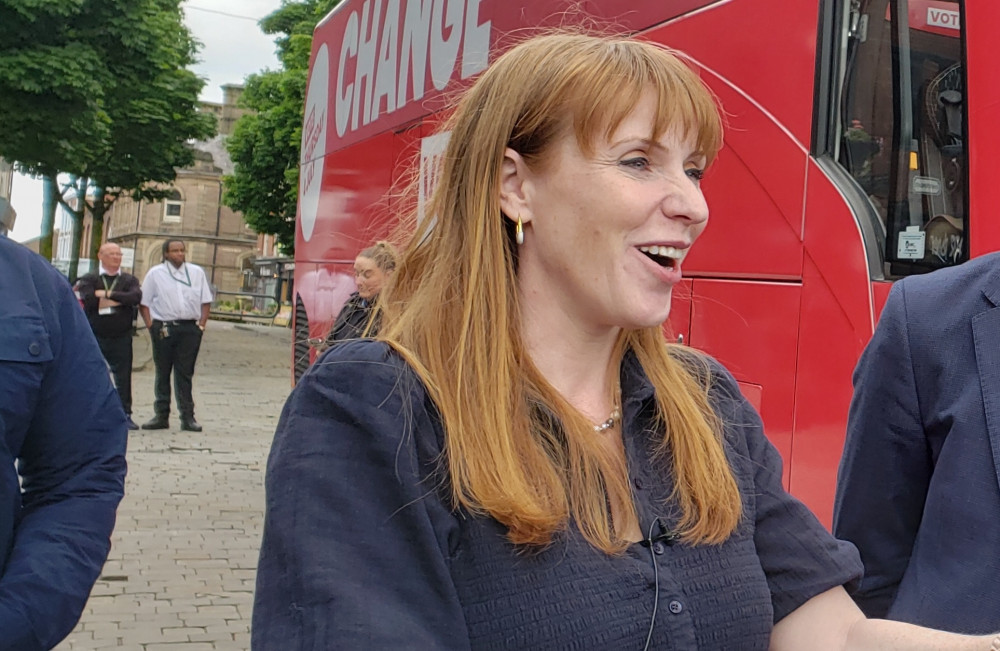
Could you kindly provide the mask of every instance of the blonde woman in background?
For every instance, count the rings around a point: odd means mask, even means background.
[[[379,294],[396,267],[396,254],[392,245],[385,241],[379,241],[359,253],[355,260],[354,269],[357,289],[349,298],[342,308],[321,347],[326,348],[335,342],[362,337],[366,334],[373,337],[378,333],[380,317],[376,309],[376,302]],[[365,331],[370,321],[371,328]]]

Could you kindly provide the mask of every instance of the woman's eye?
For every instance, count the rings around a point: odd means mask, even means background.
[[[648,159],[644,157],[635,157],[621,161],[621,164],[626,167],[639,170],[647,169],[649,167],[650,163]]]
[[[695,168],[689,168],[685,173],[693,180],[698,183],[703,179],[705,172],[703,169]]]

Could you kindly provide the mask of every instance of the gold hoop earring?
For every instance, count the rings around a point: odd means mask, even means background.
[[[516,227],[515,240],[518,245],[522,245],[524,241],[524,233],[522,223],[520,216],[518,216]]]

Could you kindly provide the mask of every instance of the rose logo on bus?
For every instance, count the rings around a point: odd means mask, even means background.
[[[300,164],[300,185],[299,192],[300,226],[304,240],[309,241],[313,232],[318,212],[322,176],[326,151],[327,114],[328,110],[329,58],[328,50],[325,44],[319,48],[316,54],[309,80],[305,111],[305,120],[302,137]]]

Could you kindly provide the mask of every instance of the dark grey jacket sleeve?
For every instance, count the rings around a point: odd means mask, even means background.
[[[253,615],[252,648],[260,650],[390,649],[394,648],[461,649],[469,647],[465,622],[448,567],[448,542],[454,519],[434,492],[438,485],[427,477],[433,463],[427,441],[435,436],[423,393],[412,372],[383,343],[355,340],[332,348],[314,364],[291,394],[281,415],[267,467],[265,520]]]
[[[860,550],[865,569],[865,576],[853,598],[869,617],[885,617],[908,564],[921,518],[932,472],[931,456],[920,415],[907,320],[905,283],[900,282],[893,287],[872,339],[861,356],[854,375],[854,395],[850,409],[844,453],[840,466],[834,516],[834,533],[840,538],[854,542]]]

